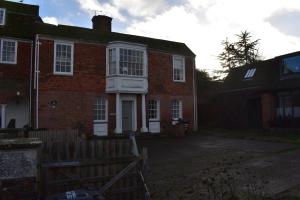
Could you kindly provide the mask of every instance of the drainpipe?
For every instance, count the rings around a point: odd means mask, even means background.
[[[33,53],[33,42],[31,42],[31,57],[30,72],[30,79],[29,94],[29,126],[32,127],[32,79],[33,73],[32,75],[33,71],[33,58],[34,60]]]
[[[39,37],[38,33],[35,37],[35,75],[34,84],[34,88],[36,91],[36,104],[35,111],[36,111],[35,115],[36,121],[35,128],[38,129],[39,127],[39,114],[38,110],[39,106],[39,72],[40,74],[39,67]]]
[[[195,69],[196,71],[195,64],[195,58],[194,56],[193,65],[193,90],[194,106],[194,131],[197,131],[198,127],[198,123],[197,116],[198,118],[197,111],[198,113],[197,104],[197,93],[195,85],[196,84],[195,75]]]

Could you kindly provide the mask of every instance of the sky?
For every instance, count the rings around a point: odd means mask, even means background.
[[[40,15],[44,21],[48,23],[72,25],[90,28],[92,27],[91,19],[93,15],[98,14],[106,15],[113,18],[112,27],[112,31],[181,42],[185,43],[196,55],[196,65],[198,69],[206,70],[210,73],[221,68],[220,64],[217,57],[222,51],[222,47],[221,42],[227,38],[231,41],[235,41],[235,35],[245,30],[250,31],[254,39],[260,39],[259,49],[264,59],[268,59],[277,56],[300,50],[300,0],[24,0],[23,3],[40,5]]]

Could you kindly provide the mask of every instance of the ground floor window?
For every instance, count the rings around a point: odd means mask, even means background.
[[[178,119],[182,118],[182,101],[180,100],[173,100],[172,103],[172,119],[174,120],[178,120]]]
[[[96,98],[96,100],[94,106],[94,120],[97,121],[106,121],[107,119],[107,102],[105,98],[101,97],[100,98]]]
[[[157,100],[149,100],[148,103],[148,114],[149,120],[159,120],[159,101]]]

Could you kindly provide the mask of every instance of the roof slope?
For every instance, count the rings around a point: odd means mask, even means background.
[[[93,41],[97,42],[101,42],[107,44],[108,42],[117,41],[131,42],[144,44],[148,46],[148,48],[171,53],[189,56],[196,56],[184,43],[170,41],[139,36],[120,33],[114,32],[108,33],[104,33],[94,29],[85,28],[73,26],[62,25],[58,25],[58,26],[45,23],[42,21],[38,14],[39,12],[39,7],[37,6],[12,2],[6,1],[0,1],[0,7],[6,8],[7,12],[7,18],[5,26],[0,27],[0,35],[10,37],[15,37],[20,38],[29,39],[33,40],[35,34],[40,34],[55,37],[70,39]]]

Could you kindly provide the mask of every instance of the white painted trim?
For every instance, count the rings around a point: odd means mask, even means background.
[[[17,64],[17,60],[18,46],[18,42],[15,40],[11,39],[7,39],[1,38],[1,49],[0,54],[1,54],[0,56],[1,60],[0,58],[0,63],[7,64]],[[14,42],[15,44],[15,51],[14,60],[13,62],[5,61],[2,60],[3,50],[3,41]]]
[[[1,104],[1,127],[0,128],[6,128],[6,115],[5,110],[6,104]]]
[[[141,102],[142,109],[141,107],[142,115],[142,125],[141,132],[148,132],[148,129],[146,125],[146,101],[145,94],[142,94],[142,104]]]
[[[174,83],[175,82],[184,82],[186,81],[186,77],[185,70],[186,72],[185,67],[185,57],[183,56],[177,55],[173,55],[173,60],[172,58],[173,66],[173,71],[172,75]],[[174,60],[176,59],[182,59],[183,63],[183,80],[174,80]]]
[[[120,114],[121,114],[120,103],[120,93],[116,93],[116,127],[114,132],[117,134],[121,134],[122,133],[121,122],[122,118]]]
[[[3,13],[3,22],[0,22],[0,26],[1,24],[2,26],[6,24],[6,9],[4,8],[0,8],[0,10],[1,10],[5,11]]]
[[[196,131],[197,131],[198,127],[198,112],[197,97],[196,83],[195,76],[195,58],[193,61],[193,92],[194,108],[194,125],[193,130]]]
[[[119,100],[120,112],[115,114],[120,116],[119,117],[120,128],[123,132],[122,125],[122,101],[133,101],[133,116],[132,123],[133,131],[136,131],[137,129],[137,104],[136,95],[120,95],[120,102]]]
[[[56,75],[60,75],[73,76],[74,66],[74,43],[67,41],[54,41],[54,54],[53,58],[54,56],[53,63],[53,74]],[[56,69],[56,48],[57,44],[66,45],[72,46],[71,47],[71,72],[57,72]]]

